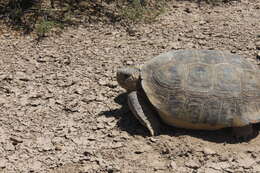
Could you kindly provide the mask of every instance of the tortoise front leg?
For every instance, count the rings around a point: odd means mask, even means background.
[[[148,101],[146,97],[147,96],[142,95],[139,93],[135,91],[133,91],[128,94],[128,104],[130,108],[131,111],[134,115],[139,121],[139,122],[147,128],[152,136],[156,135],[158,132],[160,124],[159,120],[156,116],[152,106]]]
[[[236,139],[239,140],[248,140],[253,137],[254,133],[252,125],[250,125],[252,124],[240,127],[233,127],[233,133]]]

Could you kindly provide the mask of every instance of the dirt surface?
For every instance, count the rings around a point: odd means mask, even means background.
[[[260,172],[260,135],[247,142],[237,143],[231,135],[231,129],[225,129],[217,131],[199,131],[179,129],[165,126],[159,136],[149,137],[148,131],[134,118],[126,104],[126,97],[123,89],[118,86],[115,77],[116,69],[123,65],[139,64],[161,53],[172,49],[197,48],[228,50],[234,53],[242,55],[257,63],[256,57],[259,53],[260,29],[260,4],[258,0],[242,0],[231,5],[225,4],[214,7],[207,5],[198,6],[197,4],[183,1],[173,1],[169,3],[169,9],[153,24],[143,24],[127,29],[117,25],[99,24],[91,25],[87,27],[69,28],[60,35],[47,38],[38,43],[30,36],[19,37],[9,33],[2,33],[0,39],[0,171],[8,173],[17,172],[88,173],[100,172],[117,173],[141,173],[156,172],[160,173],[175,172],[185,173],[196,172],[200,173],[243,172]],[[260,126],[254,125],[255,130],[259,132]]]

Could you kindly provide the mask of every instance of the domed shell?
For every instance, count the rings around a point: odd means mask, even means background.
[[[149,100],[157,110],[160,116],[165,123],[179,127],[193,129],[202,129],[213,130],[228,127],[240,127],[252,123],[256,123],[260,121],[260,72],[258,67],[243,57],[222,51],[210,50],[176,50],[160,55],[152,59],[143,65],[141,72],[142,86]]]

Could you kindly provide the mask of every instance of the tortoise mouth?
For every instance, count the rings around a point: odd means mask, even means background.
[[[140,69],[133,67],[128,67],[124,68],[118,69],[117,74],[117,81],[121,87],[127,90],[128,91],[132,91],[136,90],[136,86],[138,81],[140,77]]]

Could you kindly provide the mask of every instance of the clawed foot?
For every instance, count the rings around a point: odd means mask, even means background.
[[[233,127],[233,134],[237,141],[248,141],[253,138],[254,134],[254,129],[253,131],[252,125],[246,125],[248,126],[238,127]]]

